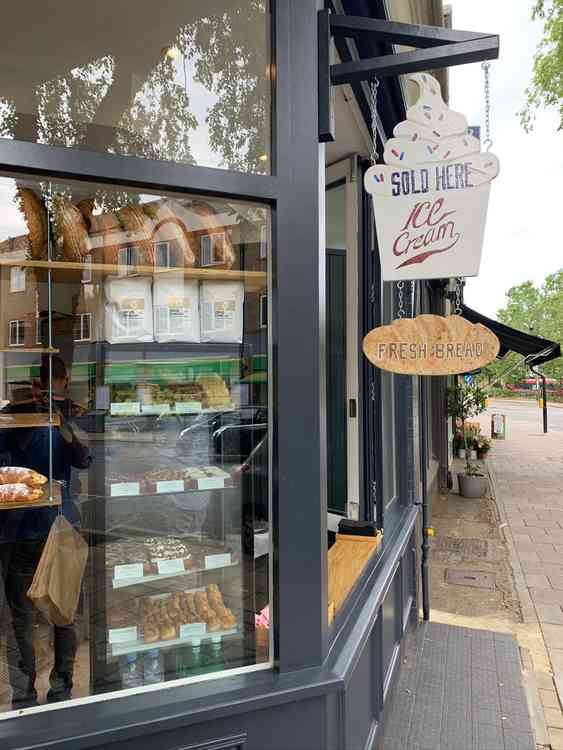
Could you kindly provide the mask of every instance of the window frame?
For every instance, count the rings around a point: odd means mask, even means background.
[[[215,257],[214,253],[215,243],[220,239],[224,245],[226,238],[226,232],[211,232],[209,233],[200,235],[200,266],[203,268],[209,268],[221,265],[225,262],[224,258],[214,259]],[[210,245],[209,250],[211,259],[210,262],[203,263],[203,240],[210,240]]]
[[[25,346],[25,320],[19,319],[9,320],[9,338],[8,336],[9,347],[15,347],[13,348],[21,347]],[[12,332],[14,329],[16,332],[16,341],[17,342],[13,343],[12,338]],[[20,339],[20,332],[21,334],[21,342]]]
[[[80,313],[76,316],[78,321],[80,322],[80,335],[77,339],[73,331],[73,342],[87,342],[91,341],[92,337],[92,320],[93,316],[91,312],[83,312],[85,313]],[[84,321],[88,319],[88,332],[89,334],[86,338],[84,335]]]
[[[27,279],[27,275],[25,267],[21,266],[10,266],[10,293],[20,293],[26,291]],[[18,288],[14,288],[14,272],[17,272],[19,274],[20,284],[17,284]]]
[[[177,266],[171,264],[171,245],[170,241],[166,240],[162,240],[153,242],[154,258],[154,269],[169,269]],[[157,257],[158,251],[162,246],[166,246],[166,257],[167,263],[164,265],[157,263]]]

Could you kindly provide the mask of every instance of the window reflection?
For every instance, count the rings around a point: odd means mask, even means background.
[[[155,15],[154,4],[141,0],[133,4],[102,0],[96,3],[96,24],[86,24],[69,0],[59,0],[56,12],[45,13],[40,22],[30,24],[28,10],[14,3],[3,9],[3,21],[12,34],[0,51],[0,137],[37,141],[41,143],[249,172],[268,173],[270,169],[271,72],[269,3],[265,0],[217,0],[210,5],[195,3],[165,3]]]
[[[268,319],[267,310],[270,213],[264,206],[228,200],[119,191],[97,185],[0,178],[0,711],[94,695],[267,663],[270,657],[269,592],[270,551],[269,488]],[[58,515],[65,518],[89,547],[86,571],[79,581],[76,615],[60,624],[26,595],[37,574]],[[37,487],[14,482],[11,468],[41,478]]]

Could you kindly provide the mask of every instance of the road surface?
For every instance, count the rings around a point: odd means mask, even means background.
[[[491,414],[498,413],[506,415],[508,420],[508,434],[515,430],[519,432],[525,431],[529,434],[543,433],[543,422],[542,411],[538,406],[538,401],[493,399],[490,409],[478,418],[483,426],[483,431],[486,435],[490,434],[490,428]],[[550,406],[548,400],[548,433],[563,433],[563,405],[556,405]]]

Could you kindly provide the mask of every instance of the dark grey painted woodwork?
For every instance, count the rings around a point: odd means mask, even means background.
[[[312,53],[311,43],[317,36],[317,10],[321,3],[314,0],[298,2],[279,2],[276,13],[277,89],[277,137],[279,177],[284,186],[283,198],[278,202],[275,220],[276,244],[273,263],[274,419],[274,528],[276,548],[275,573],[278,585],[274,603],[278,668],[285,671],[322,664],[326,655],[328,626],[327,609],[327,532],[325,326],[325,265],[324,232],[319,234],[320,183],[324,162],[320,164],[317,128],[317,99],[312,95],[317,84],[317,55]]]
[[[397,635],[398,621],[400,624],[401,614],[400,594],[398,594],[398,588],[400,584],[400,567],[397,566],[390,586],[383,600],[382,607],[382,646],[383,676],[385,685],[389,680],[389,670],[392,668],[396,645],[398,640]]]
[[[157,191],[175,190],[192,191],[208,195],[224,195],[241,198],[273,200],[279,197],[280,183],[275,177],[239,173],[216,169],[124,156],[4,139],[0,138],[0,170],[33,175],[48,175],[58,180],[77,179],[141,188],[150,188]]]

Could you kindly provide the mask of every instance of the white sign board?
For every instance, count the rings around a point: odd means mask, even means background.
[[[480,141],[468,133],[468,124],[465,116],[449,109],[442,99],[439,83],[429,74],[416,74],[408,77],[418,85],[421,93],[417,102],[407,110],[407,119],[395,126],[394,137],[386,142],[384,154],[385,164],[372,166],[365,175],[365,188],[373,197],[375,218],[383,281],[476,276],[479,270],[491,180],[499,174],[498,158],[489,152],[480,153]]]

